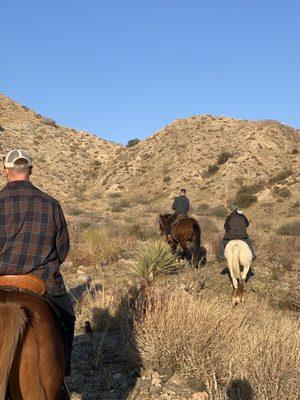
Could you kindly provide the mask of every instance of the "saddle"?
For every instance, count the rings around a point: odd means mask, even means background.
[[[23,275],[6,275],[0,276],[0,289],[7,290],[14,290],[22,292],[29,292],[44,298],[46,294],[47,290],[45,282],[37,276],[30,274]]]

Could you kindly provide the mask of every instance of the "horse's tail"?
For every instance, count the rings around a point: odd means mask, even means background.
[[[200,256],[200,252],[201,234],[201,230],[199,225],[197,221],[194,221],[193,223],[194,241],[193,258],[194,266],[199,266]]]
[[[20,304],[14,303],[0,303],[0,374],[0,400],[4,400],[6,397],[7,385],[12,364],[17,348],[19,341],[22,337],[26,325],[27,319],[25,311]]]
[[[233,273],[236,279],[240,282],[241,282],[241,274],[239,258],[240,249],[238,244],[236,244],[232,247],[231,254],[231,267],[233,271]]]

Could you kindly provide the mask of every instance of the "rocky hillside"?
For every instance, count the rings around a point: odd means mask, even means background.
[[[154,196],[162,193],[166,196],[173,195],[180,187],[184,186],[196,197],[209,203],[213,200],[222,204],[234,196],[241,185],[259,184],[259,198],[266,200],[274,199],[270,191],[277,182],[276,177],[284,171],[291,171],[286,178],[293,198],[299,188],[299,157],[298,153],[299,141],[299,131],[274,121],[265,121],[259,122],[233,119],[223,117],[201,116],[196,116],[189,118],[175,121],[146,140],[129,149],[118,149],[118,154],[109,172],[105,172],[95,184],[96,188],[103,187],[109,191],[124,191],[142,193]]]
[[[91,184],[100,166],[103,168],[115,155],[120,146],[87,133],[64,127],[58,126],[54,121],[44,117],[0,94],[0,149],[3,154],[13,148],[24,148],[32,154],[35,164],[34,182],[40,187],[45,189],[65,203],[80,202],[81,197],[87,185]]]
[[[3,153],[14,147],[23,147],[32,153],[35,159],[36,169],[34,180],[37,185],[53,194],[65,203],[69,208],[87,209],[110,214],[113,210],[120,212],[124,211],[124,205],[132,206],[134,202],[141,204],[145,202],[155,204],[163,210],[167,209],[171,197],[183,186],[187,188],[196,213],[198,205],[220,206],[242,198],[241,206],[250,207],[250,216],[253,210],[256,216],[263,217],[273,209],[275,220],[278,216],[294,218],[299,210],[300,173],[299,142],[300,138],[299,131],[275,121],[259,121],[237,120],[225,117],[199,116],[177,120],[135,146],[128,148],[103,140],[90,134],[59,126],[53,121],[43,117],[0,94],[0,124],[1,128],[0,145]],[[117,202],[111,200],[118,197],[127,199],[117,210]],[[240,190],[239,198],[235,197]]]

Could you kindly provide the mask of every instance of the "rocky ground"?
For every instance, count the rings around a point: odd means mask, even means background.
[[[132,400],[136,399],[163,400],[204,400],[209,399],[206,386],[204,382],[191,376],[185,376],[179,373],[172,367],[144,370],[142,366],[130,369],[130,357],[126,358],[123,353],[118,351],[122,346],[122,333],[113,327],[115,321],[110,321],[111,327],[100,333],[90,332],[89,325],[85,327],[83,321],[78,328],[74,344],[73,359],[73,369],[72,376],[69,380],[69,385],[72,392],[72,399],[93,400],[116,400],[127,399]],[[184,291],[196,296],[209,292],[213,293],[227,303],[230,302],[230,283],[225,264],[220,264],[216,262],[209,262],[199,270],[193,270],[186,262],[179,274],[163,278],[165,286],[172,288],[179,287]],[[95,290],[101,295],[104,285],[106,291],[114,291],[115,287],[113,277],[117,274],[107,266],[101,273],[101,278],[92,275],[92,270],[88,274],[79,269],[77,273],[77,283],[79,278],[81,284],[71,288],[72,294],[79,299],[85,290],[94,292]],[[247,285],[246,302],[251,302],[251,298],[263,296],[268,280],[268,274],[258,260],[253,266],[253,273],[249,280]],[[68,278],[70,286],[74,285],[74,274]],[[126,277],[120,273],[118,285]],[[90,321],[93,328],[95,321]],[[120,259],[117,265],[123,264]]]

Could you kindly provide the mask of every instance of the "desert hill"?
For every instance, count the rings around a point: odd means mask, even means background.
[[[111,191],[145,192],[153,196],[163,193],[168,196],[176,191],[182,186],[186,186],[196,196],[206,201],[218,201],[223,203],[235,194],[239,186],[258,183],[265,184],[273,177],[285,170],[292,171],[289,180],[293,186],[299,173],[299,158],[296,152],[299,145],[299,131],[274,121],[264,121],[260,122],[236,120],[230,118],[205,116],[195,116],[190,118],[175,121],[146,140],[129,149],[119,149],[110,171],[101,176],[99,182],[95,183],[95,187],[99,186]],[[219,160],[223,155],[229,159]],[[271,188],[267,184],[263,189]]]
[[[272,210],[275,222],[287,218],[294,219],[299,209],[300,174],[299,147],[300,134],[298,130],[270,120],[260,121],[237,120],[232,118],[203,115],[177,120],[138,144],[130,148],[106,141],[90,134],[59,126],[53,121],[40,115],[0,94],[0,124],[1,128],[0,145],[3,153],[14,147],[22,147],[30,151],[35,159],[37,173],[33,177],[35,183],[60,199],[69,210],[75,210],[74,215],[88,210],[110,215],[116,213],[134,214],[137,208],[132,206],[151,204],[154,210],[167,211],[172,197],[184,185],[187,189],[193,205],[193,212],[197,214],[199,206],[220,207],[237,200],[236,196],[239,190],[244,190],[242,206],[249,207],[250,216],[253,212],[261,219]],[[247,197],[256,196],[255,201],[247,202]]]
[[[299,285],[300,226],[298,218],[300,209],[299,131],[275,121],[247,121],[223,117],[199,116],[177,120],[138,144],[129,148],[103,140],[88,133],[63,127],[0,94],[0,148],[3,154],[12,148],[21,147],[29,151],[35,159],[34,183],[60,200],[67,215],[71,236],[71,251],[63,267],[64,278],[75,304],[77,320],[72,376],[68,380],[74,400],[99,398],[115,400],[167,400],[199,399],[240,400],[242,394],[254,400],[298,399],[299,339],[298,331],[300,306]],[[201,243],[207,251],[206,266],[198,270],[192,269],[187,261],[173,260],[174,273],[158,276],[147,281],[147,266],[152,266],[153,246],[160,242],[169,258],[169,249],[158,234],[157,217],[159,212],[169,211],[173,197],[183,185],[187,188],[192,207],[192,213],[200,223],[202,231]],[[224,206],[233,201],[245,208],[251,223],[249,231],[257,256],[252,266],[253,275],[247,283],[246,300],[239,308],[233,309],[230,302],[230,281],[217,261],[218,244],[227,210]],[[142,274],[133,277],[128,270],[129,266]],[[90,321],[92,331],[84,331],[85,321]],[[148,304],[149,308],[144,316],[144,307]],[[148,283],[143,289],[143,279]]]
[[[86,186],[92,178],[96,168],[104,166],[120,147],[119,145],[100,139],[90,134],[59,126],[54,121],[35,113],[31,110],[0,94],[0,149],[3,154],[13,148],[19,147],[28,150],[34,158],[36,170],[32,179],[39,187],[46,190],[64,202],[79,202]]]

